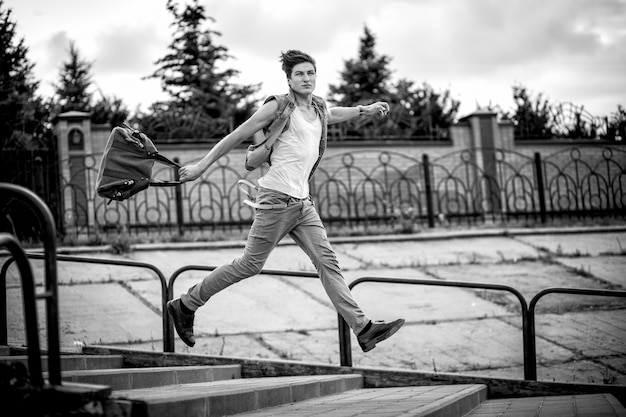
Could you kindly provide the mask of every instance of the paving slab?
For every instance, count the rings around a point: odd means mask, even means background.
[[[615,256],[580,257],[570,258],[557,257],[556,261],[573,269],[578,270],[615,285],[615,290],[626,290],[626,256],[621,255]]]
[[[626,354],[626,310],[610,310],[606,311],[595,311],[591,314],[584,312],[575,312],[564,314],[544,314],[536,317],[536,337],[548,340],[570,349],[578,355],[589,357],[598,357],[620,355]],[[546,358],[550,356],[537,349],[538,358]]]
[[[355,337],[351,337],[353,363],[357,366],[370,367],[387,367],[419,370],[429,372],[464,372],[468,370],[505,368],[515,364],[520,364],[519,374],[514,377],[523,377],[522,362],[521,328],[495,319],[482,319],[461,322],[405,325],[394,337],[380,344],[373,350],[367,353],[362,352]],[[331,330],[281,333],[263,333],[263,339],[266,346],[271,346],[274,351],[283,353],[282,358],[328,364],[339,364],[338,334],[336,329]],[[547,341],[539,340],[537,345],[551,352],[551,358],[558,360],[565,360],[571,357],[571,352]]]
[[[325,328],[337,325],[336,311],[330,306],[320,303],[316,299],[276,278],[269,276],[255,276],[240,282],[226,289],[210,299],[196,314],[195,324],[196,332],[200,334],[232,333],[305,329]],[[176,296],[197,282],[183,280],[177,284],[175,292]]]
[[[626,385],[626,369],[623,361],[619,364],[616,371],[614,366],[610,365],[610,361],[596,358],[592,360],[571,360],[563,362],[537,363],[537,380],[545,382],[554,382],[608,384],[613,384]],[[503,378],[523,378],[524,372],[523,365],[498,368],[459,370],[459,374],[484,377]]]
[[[218,266],[229,263],[243,254],[243,247],[219,249],[213,248],[190,250],[135,251],[123,256],[128,259],[154,264],[169,278],[178,268],[189,265],[201,265]],[[295,244],[278,245],[270,255],[263,269],[315,272],[315,268],[306,254]],[[357,269],[363,266],[362,263],[348,256],[338,253],[338,261],[343,269]],[[207,272],[201,272],[199,276],[204,276]]]
[[[464,370],[506,367],[515,364],[523,364],[523,357],[521,327],[511,325],[498,319],[485,319],[465,321],[445,322],[428,325],[406,325],[392,338],[382,343],[370,352],[364,353],[359,350],[355,337],[352,341],[353,349],[353,362],[359,366],[374,367],[384,364],[388,366],[422,370],[430,372],[460,372]],[[542,349],[550,352],[554,361],[563,360],[571,356],[569,351],[544,340],[538,340],[537,346],[541,345]],[[524,374],[513,376],[520,377]]]
[[[509,286],[519,290],[528,303],[540,291],[546,288],[555,287],[602,289],[611,289],[611,284],[587,275],[579,273],[558,263],[526,260],[521,262],[491,265],[479,264],[430,267],[427,270],[435,276],[446,280],[495,283]],[[571,311],[573,309],[580,309],[606,306],[607,300],[601,297],[573,295],[556,295],[547,296],[537,304],[537,312]],[[493,302],[507,306],[510,310],[519,308],[519,303],[516,298],[508,293],[498,293],[490,291],[486,296]],[[626,299],[609,301],[615,306],[626,306]]]
[[[463,239],[448,239],[425,241],[373,243],[359,243],[335,245],[336,250],[349,255],[372,267],[389,267],[400,268],[433,265],[464,264],[473,263],[491,263],[530,258],[536,258],[540,255],[537,250],[526,244],[507,237],[484,237],[486,238]]]
[[[104,283],[114,281],[129,281],[141,279],[152,280],[158,280],[157,275],[148,269],[135,267],[101,264],[90,264],[64,261],[60,259],[57,263],[57,280],[60,285],[66,284],[71,285],[75,284],[98,283]],[[37,285],[43,285],[44,281],[45,270],[44,261],[37,259],[28,259]],[[98,252],[94,253],[78,255],[77,256],[99,259],[117,259],[128,260],[132,258],[124,256],[117,256],[107,253]],[[7,276],[7,285],[11,286],[20,285],[20,279],[18,271],[13,263],[9,269]]]
[[[626,253],[626,232],[613,231],[608,233],[545,234],[516,236],[517,241],[524,242],[538,249],[544,249],[557,256],[564,255],[586,255],[597,256],[605,254],[622,254]]]
[[[60,343],[63,349],[78,352],[82,343],[98,344],[116,342],[120,343],[138,340],[146,341],[162,339],[162,317],[140,301],[125,288],[118,284],[100,284],[59,286],[59,327],[61,335]],[[7,292],[8,334],[9,344],[21,345],[25,343],[21,289],[9,288]],[[37,303],[41,346],[46,347],[45,304]],[[156,348],[160,349],[162,345],[157,344]]]

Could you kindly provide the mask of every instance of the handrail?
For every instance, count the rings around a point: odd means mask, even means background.
[[[374,277],[360,277],[348,285],[351,291],[355,286],[365,282],[403,284],[437,286],[483,289],[507,291],[516,296],[520,303],[522,319],[522,324],[524,367],[524,376],[526,380],[532,373],[528,366],[531,362],[529,358],[529,347],[526,341],[529,340],[528,311],[527,302],[521,293],[515,288],[499,284],[479,283],[456,281],[445,281],[402,278]],[[340,362],[342,366],[352,366],[350,330],[343,318],[339,315],[339,333],[340,355]]]
[[[43,387],[43,380],[39,338],[35,291],[35,286],[31,267],[23,250],[15,237],[7,233],[0,233],[0,247],[6,247],[16,261],[21,277],[24,309],[25,325],[28,359],[28,366],[31,384],[38,388]],[[6,297],[0,301],[4,304],[4,309],[6,312]]]
[[[521,292],[514,288],[506,285],[457,281],[447,281],[385,277],[361,277],[348,284],[350,290],[362,283],[368,282],[482,289],[511,292],[518,300],[521,308],[524,364],[524,379],[537,381],[535,330],[535,308],[538,301],[547,294],[556,293],[618,297],[626,297],[626,291],[566,288],[556,287],[545,289],[537,293],[528,304]],[[163,322],[163,352],[174,352],[174,329],[166,308],[167,302],[173,298],[173,289],[176,279],[184,272],[193,270],[200,271],[214,271],[217,266],[197,265],[187,265],[176,270],[167,281],[161,271],[152,264],[134,261],[57,255],[55,260],[77,262],[149,268],[156,273],[161,283]],[[338,326],[341,366],[352,366],[350,328],[342,317],[338,314]],[[277,275],[310,278],[318,278],[318,274],[314,272],[277,270],[262,270],[256,275]],[[0,298],[0,344],[6,344],[6,291]],[[12,252],[13,257],[6,260],[0,269],[0,292],[6,290],[6,275],[9,265],[15,260],[20,268],[21,259]],[[26,253],[22,251],[22,257],[28,262],[25,258],[46,259],[46,267],[50,267],[48,254]],[[29,353],[29,368],[41,371],[41,365],[31,365],[31,338],[27,334]],[[51,363],[53,350],[49,354],[50,383],[54,385],[53,374],[54,364]],[[50,303],[51,291],[47,291],[37,298],[46,298]],[[5,245],[5,240],[9,239],[0,234],[0,246]],[[60,359],[57,353],[59,375],[57,385],[60,385]],[[56,263],[55,261],[53,278],[56,285]],[[37,346],[36,350],[39,352],[38,338],[33,344]],[[0,192],[4,188],[4,184],[0,182]],[[55,341],[49,337],[49,345]],[[32,272],[28,264],[28,269],[32,278]],[[53,302],[57,302],[56,291]],[[27,328],[30,319],[26,317]],[[56,341],[58,347],[58,330]],[[46,281],[48,285],[48,274]]]
[[[48,363],[49,381],[51,385],[61,385],[61,370],[58,315],[58,296],[56,252],[56,233],[55,222],[50,210],[40,197],[30,190],[23,187],[7,183],[0,183],[0,193],[11,194],[24,201],[32,207],[41,227],[41,238],[45,253],[45,292],[35,297],[44,299],[46,303],[46,315],[48,346]],[[6,308],[6,290],[4,294]],[[2,324],[6,327],[6,321]],[[5,288],[6,282],[2,287]]]
[[[174,296],[173,291],[174,284],[177,278],[184,272],[193,270],[200,271],[212,271],[218,268],[216,266],[196,265],[189,265],[180,268],[172,274],[168,282],[168,293],[167,297],[171,300]],[[278,270],[267,270],[263,269],[256,275],[277,275],[298,277],[311,278],[319,278],[318,274],[314,272]],[[169,334],[167,344],[168,352],[175,352],[174,343],[174,333],[173,324],[170,320],[169,325]]]
[[[159,279],[161,286],[162,320],[162,329],[164,337],[163,340],[164,352],[171,352],[167,350],[166,337],[172,338],[174,334],[168,335],[172,327],[168,325],[169,321],[169,315],[165,314],[166,310],[167,298],[168,291],[165,277],[161,270],[152,264],[143,262],[126,260],[84,257],[65,255],[57,255],[57,261],[110,265],[124,266],[151,269],[156,274]],[[0,280],[4,277],[8,268],[13,259],[7,259],[0,272]],[[35,259],[42,259],[45,255],[31,252],[26,254],[27,257]]]
[[[533,380],[537,380],[536,357],[536,337],[535,314],[535,309],[536,305],[541,298],[549,294],[559,293],[560,294],[566,294],[585,295],[598,296],[617,297],[626,298],[626,291],[608,290],[577,288],[551,287],[543,290],[536,294],[530,301],[528,311],[528,318],[529,338],[528,342],[529,352],[529,362],[530,360],[529,369],[533,371],[529,379]]]

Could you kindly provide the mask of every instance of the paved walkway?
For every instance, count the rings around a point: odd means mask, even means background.
[[[347,281],[366,276],[500,283],[519,289],[527,300],[543,288],[554,286],[626,290],[626,228],[586,229],[501,230],[425,232],[415,235],[379,239],[337,239],[332,241]],[[408,324],[394,337],[366,355],[353,347],[353,361],[356,366],[375,366],[517,378],[523,377],[520,315],[517,299],[506,293],[429,286],[361,284],[352,291],[367,314],[376,319],[406,318]],[[338,364],[337,316],[318,280],[273,275],[250,278],[222,292],[199,311],[196,320],[197,345],[191,350],[177,340],[176,351],[229,356],[279,358]],[[161,286],[151,270],[116,266],[59,262],[60,296],[60,325],[64,350],[79,350],[81,343],[106,344],[152,350],[162,350]],[[537,305],[537,356],[539,380],[553,381],[626,383],[626,300],[597,297],[549,296]],[[143,245],[123,257],[105,253],[75,253],[82,256],[143,261],[157,266],[168,279],[176,269],[188,265],[220,265],[240,255],[242,246],[237,242],[202,244]],[[265,267],[279,270],[314,271],[310,262],[299,248],[286,242],[273,252]],[[8,281],[10,343],[23,343],[21,296],[16,270],[12,267]],[[206,272],[190,271],[180,276],[173,287],[176,296],[203,278]],[[36,277],[41,283],[43,262],[32,261]],[[41,302],[39,320],[45,317]]]

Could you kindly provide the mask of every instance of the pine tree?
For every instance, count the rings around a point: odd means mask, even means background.
[[[0,0],[0,148],[11,146],[26,146],[41,125],[39,117],[44,113],[41,99],[37,98],[35,94],[38,87],[38,82],[34,80],[32,73],[34,65],[27,58],[28,49],[25,45],[23,38],[16,41],[16,24],[11,19],[11,10],[4,7],[4,1]]]
[[[232,78],[238,75],[239,71],[232,69],[222,69],[221,63],[231,58],[226,47],[215,44],[214,37],[222,35],[217,31],[203,28],[205,21],[215,22],[211,17],[206,16],[204,7],[195,0],[185,6],[181,13],[176,2],[168,0],[167,9],[174,17],[174,38],[169,47],[169,53],[155,63],[159,67],[154,73],[146,78],[156,78],[161,80],[162,89],[172,98],[168,101],[153,104],[152,109],[155,117],[173,121],[186,126],[185,133],[197,135],[208,130],[215,134],[222,134],[233,127],[233,119],[242,119],[239,112],[251,112],[250,97],[258,91],[260,85],[238,85],[231,82]],[[179,126],[170,126],[170,130],[175,130]]]
[[[365,104],[375,100],[385,100],[388,95],[388,88],[391,72],[388,68],[391,60],[388,56],[377,54],[375,50],[376,39],[370,30],[365,25],[364,34],[360,39],[358,59],[345,60],[345,68],[340,74],[342,80],[339,85],[329,85],[329,101],[340,106],[351,106],[357,104]]]
[[[449,91],[437,93],[425,82],[421,88],[415,87],[412,81],[403,78],[393,85],[390,81],[392,71],[388,68],[391,60],[388,56],[375,53],[375,37],[366,26],[363,36],[360,40],[359,58],[345,61],[345,68],[341,73],[342,83],[329,86],[329,101],[339,106],[353,106],[357,104],[369,104],[376,101],[388,101],[391,106],[389,116],[380,118],[357,118],[341,125],[339,134],[333,132],[335,136],[351,137],[392,138],[390,137],[441,139],[447,138],[448,128],[454,122],[460,103],[451,98]]]
[[[65,112],[74,110],[86,112],[91,110],[92,95],[88,90],[92,83],[92,74],[91,76],[92,63],[81,58],[75,43],[71,40],[69,51],[69,60],[63,63],[59,75],[59,84],[54,85],[59,112]]]

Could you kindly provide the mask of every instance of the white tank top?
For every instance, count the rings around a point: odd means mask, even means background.
[[[319,148],[322,131],[319,115],[312,121],[306,120],[305,116],[297,106],[290,116],[289,128],[280,135],[275,143],[271,157],[271,166],[265,175],[258,180],[258,184],[263,187],[284,193],[296,198],[306,198],[309,194],[309,176],[312,169],[319,156]]]

